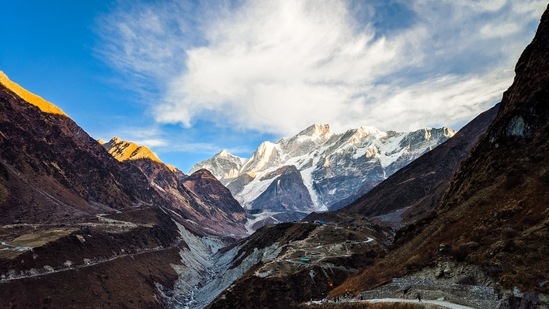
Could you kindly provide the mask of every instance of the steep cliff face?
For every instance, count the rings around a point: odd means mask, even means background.
[[[211,173],[206,170],[199,170],[191,175],[183,179],[181,184],[183,189],[187,191],[191,199],[193,207],[200,215],[196,223],[203,227],[216,231],[219,235],[230,236],[240,238],[247,235],[244,225],[246,221],[246,214],[244,210],[236,200],[232,196],[229,190],[220,183]]]
[[[304,185],[301,175],[295,166],[284,166],[275,171],[275,173],[265,176],[274,178],[274,179],[264,192],[256,199],[252,202],[252,209],[259,209],[278,212],[293,211],[300,211],[312,209],[313,203],[307,189]]]
[[[442,260],[455,260],[477,265],[504,288],[515,291],[505,306],[513,307],[513,303],[521,303],[521,307],[538,306],[531,294],[521,294],[525,291],[549,292],[547,281],[549,266],[546,256],[549,252],[549,210],[549,166],[546,159],[549,153],[549,7],[543,15],[536,36],[521,56],[516,66],[516,77],[511,87],[504,93],[500,109],[493,123],[469,156],[462,164],[453,178],[446,193],[437,206],[435,213],[400,232],[396,239],[397,249],[392,252],[379,264],[365,270],[358,276],[339,287],[334,293],[369,288],[381,281],[412,272]]]

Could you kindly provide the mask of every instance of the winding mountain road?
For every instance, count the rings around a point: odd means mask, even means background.
[[[475,309],[475,308],[467,306],[452,303],[445,301],[433,300],[429,300],[427,299],[420,302],[414,299],[407,299],[389,298],[386,298],[382,299],[375,299],[365,300],[362,302],[377,303],[385,303],[383,302],[392,303],[414,303],[427,304],[431,304],[439,306],[446,308],[455,309]]]

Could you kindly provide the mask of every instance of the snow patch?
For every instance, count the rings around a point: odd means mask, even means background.
[[[248,218],[246,224],[245,222],[245,227],[249,235],[253,234],[255,231],[252,227],[257,223],[270,218],[275,218],[273,217],[281,212],[271,212],[265,211],[258,214],[252,215]]]

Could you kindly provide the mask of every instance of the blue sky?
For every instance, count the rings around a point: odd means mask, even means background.
[[[293,135],[313,123],[330,123],[337,131],[369,124],[384,130],[411,130],[428,126],[449,126],[457,129],[476,115],[499,101],[502,93],[512,82],[514,63],[533,36],[546,2],[533,0],[519,1],[492,0],[448,1],[423,0],[407,1],[256,0],[252,1],[71,1],[67,0],[31,1],[19,0],[2,3],[0,67],[11,79],[59,106],[95,138],[108,139],[115,136],[147,145],[166,162],[176,165],[185,172],[195,163],[223,149],[247,158],[261,141]]]

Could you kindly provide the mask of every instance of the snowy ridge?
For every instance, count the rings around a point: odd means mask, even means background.
[[[299,211],[306,212],[327,210],[329,206],[354,194],[362,187],[371,188],[424,153],[432,149],[455,134],[454,130],[447,128],[427,128],[409,132],[382,131],[374,127],[366,126],[335,134],[328,125],[314,124],[292,137],[283,138],[276,143],[263,142],[248,160],[240,159],[243,163],[235,177],[234,170],[236,165],[218,165],[212,164],[213,159],[220,156],[219,154],[194,166],[208,169],[230,188],[233,195],[245,209],[251,209],[252,204],[278,177],[268,177],[284,166],[295,166],[301,175],[305,187],[309,193],[313,208],[303,206]],[[239,177],[246,174],[252,177],[243,185],[230,187],[231,182],[240,181]],[[226,152],[223,152],[223,156],[237,158]],[[265,205],[266,212],[274,205]],[[300,208],[296,205],[293,210]]]
[[[231,154],[226,150],[222,150],[211,158],[201,162],[193,166],[189,173],[189,175],[201,169],[206,169],[210,171],[213,175],[225,185],[231,180],[235,178],[240,174],[240,170],[247,161],[247,160]]]
[[[280,147],[276,144],[267,141],[263,142],[253,154],[251,158],[241,167],[240,173],[254,173],[265,170],[277,163],[280,159]]]

